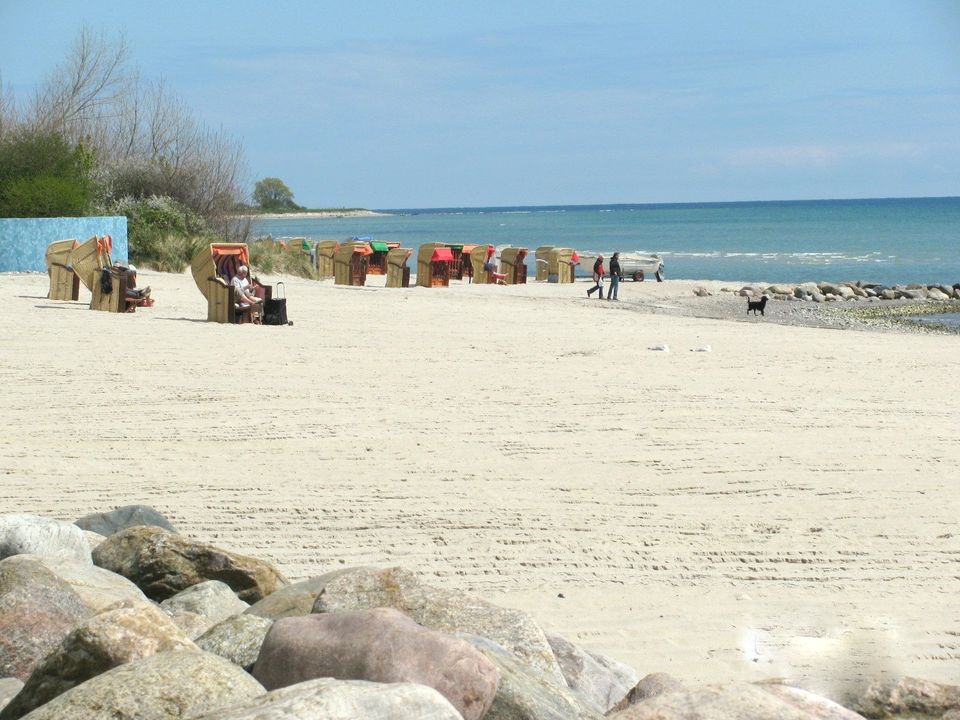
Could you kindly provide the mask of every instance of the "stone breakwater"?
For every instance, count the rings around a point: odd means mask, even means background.
[[[0,720],[37,720],[115,718],[154,720],[278,720],[294,718],[321,720],[425,718],[435,720],[588,720],[605,716],[625,720],[775,720],[855,720],[859,718],[960,718],[960,688],[908,677],[872,684],[850,708],[775,679],[763,682],[689,686],[656,670],[657,657],[649,657],[642,679],[634,669],[546,632],[530,615],[422,581],[416,573],[399,568],[339,568],[292,584],[271,564],[180,535],[167,519],[147,506],[130,506],[68,522],[22,514],[0,516]]]
[[[782,301],[794,300],[820,303],[840,301],[923,300],[937,301],[960,300],[960,283],[952,285],[928,285],[918,284],[887,286],[880,284],[859,281],[836,283],[822,282],[818,283],[810,282],[798,284],[775,284],[766,286],[748,285],[736,290],[724,287],[721,291],[738,293],[742,297],[758,298],[763,295]]]

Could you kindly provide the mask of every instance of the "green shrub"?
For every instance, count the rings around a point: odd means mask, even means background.
[[[130,260],[135,264],[165,272],[182,272],[205,243],[217,241],[200,216],[169,197],[153,197],[138,199],[125,197],[109,205],[104,211],[110,214],[122,215],[128,218],[128,239]]]
[[[95,184],[89,179],[94,157],[81,145],[72,145],[58,132],[19,129],[4,135],[0,141],[0,217],[38,217],[83,216],[91,206]]]
[[[311,260],[311,255],[303,250],[299,241],[291,244],[285,248],[278,241],[266,240],[251,242],[249,246],[250,256],[250,262],[253,269],[264,274],[277,274],[290,275],[312,279],[317,279],[316,270]]]

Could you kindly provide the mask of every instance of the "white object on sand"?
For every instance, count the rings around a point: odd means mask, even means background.
[[[652,351],[669,352],[669,347],[665,344],[661,344],[648,348]]]
[[[691,348],[691,352],[711,352],[712,350],[711,345],[706,345],[694,348]]]

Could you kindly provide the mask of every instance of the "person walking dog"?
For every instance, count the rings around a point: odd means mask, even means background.
[[[614,252],[611,258],[609,266],[610,272],[610,286],[607,297],[608,300],[618,300],[618,290],[619,284],[623,277],[619,261],[619,252]]]
[[[599,255],[596,260],[593,267],[593,278],[595,285],[587,291],[588,298],[591,297],[593,292],[599,290],[599,299],[604,299],[603,286],[604,269],[603,264],[603,256]]]

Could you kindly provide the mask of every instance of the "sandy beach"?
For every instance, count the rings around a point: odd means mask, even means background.
[[[618,304],[585,299],[585,285],[453,286],[444,290],[335,287],[332,283],[284,277],[292,328],[206,324],[206,304],[190,276],[140,272],[158,304],[126,316],[92,312],[85,304],[48,301],[46,275],[0,276],[0,403],[7,419],[0,440],[0,512],[26,511],[67,519],[129,503],[152,504],[188,535],[273,561],[293,580],[345,566],[404,565],[432,581],[531,612],[546,629],[647,672],[664,671],[691,682],[782,677],[841,700],[875,678],[901,673],[955,683],[960,633],[956,473],[960,460],[960,416],[955,408],[960,342],[956,336],[845,331],[778,324],[776,302],[766,318],[714,319],[675,313],[699,282],[625,283]]]

